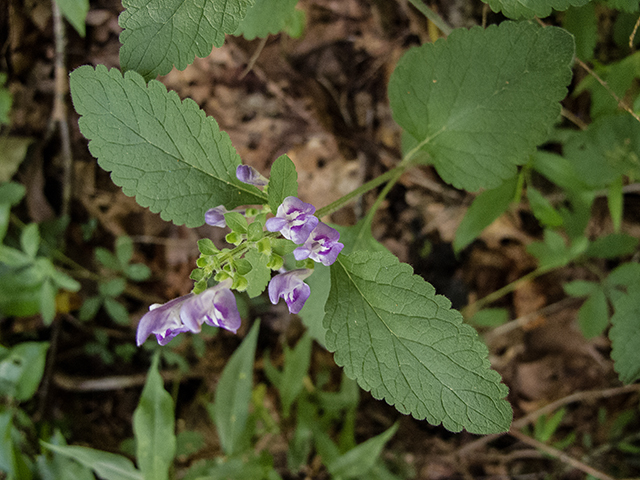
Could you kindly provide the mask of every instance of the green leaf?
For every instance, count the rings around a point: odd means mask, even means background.
[[[216,1],[194,0],[170,0],[159,2],[150,2],[146,0],[123,0],[122,4],[125,9],[119,17],[119,25],[124,29],[120,35],[120,63],[124,70],[135,70],[147,79],[168,73],[174,65],[179,70],[183,70],[197,57],[203,58],[211,54],[212,46],[221,47],[224,42],[225,34],[234,32],[247,13],[247,8],[254,4],[254,0],[234,0]]]
[[[337,458],[328,465],[328,470],[334,477],[343,478],[353,478],[362,475],[366,475],[368,471],[372,469],[378,458],[384,446],[397,431],[399,425],[397,422],[384,432],[360,444]]]
[[[117,297],[123,292],[126,287],[126,280],[123,278],[116,278],[106,281],[100,282],[98,286],[98,290],[101,295],[107,297]]]
[[[594,290],[581,307],[578,313],[579,326],[585,338],[590,339],[602,334],[609,322],[609,310],[607,300],[603,289],[599,288]]]
[[[80,446],[59,446],[48,443],[41,440],[40,444],[44,447],[54,452],[73,459],[81,464],[90,468],[102,479],[107,480],[146,480],[140,471],[136,470],[131,461],[124,456]]]
[[[587,186],[579,177],[574,165],[567,159],[559,155],[539,150],[532,157],[532,167],[539,173],[563,189],[572,192],[581,192],[588,191],[591,187]]]
[[[12,412],[8,410],[0,411],[0,471],[1,471],[11,476],[10,478],[15,478],[18,469],[16,456],[18,452],[14,444],[11,434],[13,429]]]
[[[562,22],[562,26],[571,33],[574,37],[576,45],[576,56],[584,61],[588,61],[593,58],[598,39],[597,18],[595,11],[595,2],[591,2],[581,7],[575,8],[569,8],[565,13]]]
[[[559,101],[566,96],[566,87],[572,78],[571,65],[574,51],[573,40],[569,33],[557,27],[542,28],[530,23],[503,22],[498,26],[492,25],[487,28],[457,29],[447,38],[409,50],[400,60],[390,79],[389,96],[394,118],[418,143],[417,147],[426,153],[442,178],[455,187],[473,191],[483,187],[492,189],[516,174],[516,165],[525,163],[537,145],[546,140],[550,129],[560,114]]]
[[[200,431],[184,430],[179,433],[176,438],[176,457],[183,456],[189,456],[205,447],[205,440],[203,435]]]
[[[278,157],[271,167],[270,178],[268,188],[269,206],[274,213],[286,197],[291,196],[298,197],[298,192],[297,173],[294,164],[286,154]]]
[[[176,438],[174,432],[175,425],[173,400],[171,396],[164,388],[164,382],[158,370],[159,355],[155,355],[153,359],[141,397],[133,416],[133,427],[137,450],[136,456],[139,467],[144,476],[145,480],[161,480],[168,479],[168,474],[174,458],[176,449]]]
[[[515,198],[518,182],[518,176],[507,180],[497,187],[493,189],[485,191],[476,197],[466,213],[456,232],[455,238],[453,244],[454,251],[459,252],[467,246],[480,235],[483,230],[504,213]]]
[[[607,0],[607,4],[609,8],[621,10],[626,12],[630,12],[630,13],[638,11],[639,5],[638,0]]]
[[[44,370],[46,355],[49,346],[49,342],[22,342],[9,350],[8,354],[0,362],[0,394],[11,396],[20,402],[28,400],[34,395],[40,383]]]
[[[640,301],[640,284],[636,283],[629,287],[629,293],[614,300],[614,314],[611,319],[612,327],[609,332],[609,337],[612,343],[612,349],[611,356],[614,361],[614,368],[623,384],[631,384],[640,378],[640,342]]]
[[[55,0],[59,7],[61,12],[78,33],[81,37],[85,37],[85,21],[89,8],[89,0]]]
[[[26,188],[21,184],[14,182],[9,182],[0,184],[0,204],[7,204],[12,206],[18,204],[22,199],[26,193]]]
[[[276,34],[284,30],[289,18],[294,15],[296,5],[299,0],[255,0],[255,4],[249,8],[244,19],[240,23],[233,35],[242,35],[248,40],[252,40],[257,37],[264,38],[271,34]]]
[[[247,220],[245,216],[238,212],[229,212],[224,214],[226,224],[232,231],[238,233],[243,234],[247,233],[248,224]]]
[[[543,18],[549,16],[553,10],[564,11],[572,6],[576,7],[585,5],[591,0],[537,0],[533,1],[511,0],[483,0],[483,2],[488,4],[495,13],[501,12],[507,17],[514,19],[532,19],[535,17]]]
[[[28,137],[8,136],[4,135],[0,137],[0,182],[8,182],[17,171],[20,165],[26,157],[28,147],[34,142],[33,138]]]
[[[611,259],[627,255],[633,254],[640,242],[639,239],[630,235],[621,233],[618,234],[614,233],[595,239],[589,246],[585,254],[590,257]]]
[[[149,279],[151,275],[151,270],[145,264],[138,263],[134,264],[128,265],[124,270],[126,277],[135,282],[141,282]]]
[[[129,313],[124,305],[111,297],[105,297],[103,303],[105,309],[110,318],[115,322],[121,325],[129,325],[130,323]]]
[[[577,251],[566,245],[565,240],[561,234],[551,230],[544,230],[544,241],[540,242],[533,242],[527,246],[527,251],[539,260],[539,269],[550,269],[559,268],[568,264],[582,252]]]
[[[496,327],[505,323],[509,320],[509,314],[507,310],[503,308],[488,308],[478,311],[469,321],[469,323],[480,326],[487,327]]]
[[[40,237],[38,225],[34,223],[31,223],[26,226],[21,233],[20,238],[21,247],[24,252],[32,259],[36,257],[37,253],[40,243]]]
[[[117,238],[115,244],[115,253],[119,263],[121,267],[128,265],[133,255],[133,243],[130,237],[125,235]]]
[[[10,123],[9,113],[11,108],[12,102],[12,96],[9,90],[4,87],[8,76],[4,73],[0,73],[0,125]]]
[[[245,276],[248,282],[248,286],[246,291],[250,298],[254,298],[260,295],[266,288],[271,278],[271,269],[267,265],[270,256],[260,253],[255,249],[251,249],[244,257],[251,265],[251,269]]]
[[[203,225],[205,212],[213,206],[223,205],[229,209],[240,205],[265,203],[266,195],[254,187],[238,181],[235,172],[240,160],[227,134],[219,131],[218,125],[214,119],[205,115],[192,100],[181,101],[175,92],[168,92],[160,82],[152,81],[146,86],[141,76],[134,72],[127,72],[124,76],[117,70],[98,65],[95,70],[89,66],[80,67],[71,73],[71,94],[77,112],[82,116],[79,123],[82,134],[90,140],[89,148],[102,168],[111,172],[111,178],[129,196],[135,195],[138,203],[155,213],[160,212],[163,219],[193,227]],[[212,5],[220,5],[220,2],[206,2]]]
[[[640,277],[640,264],[631,262],[620,265],[609,274],[605,281],[605,285],[609,287],[622,286],[629,287],[637,282]]]
[[[283,417],[288,419],[291,406],[303,389],[303,379],[308,374],[310,362],[312,338],[309,334],[305,334],[291,350],[285,346],[284,353],[284,366],[278,388],[280,394],[283,410]]]
[[[105,267],[115,271],[119,271],[121,267],[119,262],[116,256],[112,253],[106,249],[102,247],[95,247],[94,254],[97,261]]]
[[[82,305],[79,312],[78,317],[81,321],[87,321],[93,319],[96,315],[103,302],[103,297],[99,296],[93,296],[95,297],[90,297],[85,300]]]
[[[563,218],[553,206],[549,200],[543,196],[541,192],[529,185],[527,188],[527,195],[533,214],[544,227],[553,228],[562,226],[563,222]]]
[[[39,302],[40,312],[42,316],[43,322],[47,327],[53,322],[56,312],[56,299],[57,289],[54,285],[51,279],[46,279],[42,284],[39,297]]]
[[[42,454],[37,456],[37,469],[40,476],[43,480],[95,480],[95,477],[89,468],[80,464],[69,458],[53,452],[53,455]],[[66,441],[58,429],[49,440],[51,444],[66,446]]]
[[[463,323],[460,313],[450,308],[450,303],[445,297],[435,294],[435,289],[389,252],[373,253],[358,250],[347,257],[341,255],[331,267],[331,291],[325,309],[326,344],[328,349],[335,352],[335,359],[349,377],[356,379],[362,388],[370,391],[375,398],[383,398],[403,413],[408,413],[418,419],[426,418],[432,424],[442,423],[445,428],[455,432],[465,428],[470,432],[482,434],[505,431],[509,428],[513,412],[505,399],[508,390],[500,381],[500,376],[489,368],[486,346],[480,341],[472,327]]]
[[[199,251],[204,255],[215,255],[220,252],[216,247],[212,240],[208,238],[198,239],[197,243]]]
[[[600,288],[599,283],[588,281],[577,280],[563,284],[564,291],[569,295],[574,297],[578,297],[589,296]]]
[[[620,176],[612,182],[608,189],[607,194],[608,205],[615,233],[620,233],[623,215],[624,197],[622,182],[622,176]]]
[[[576,132],[563,147],[564,155],[573,165],[580,179],[586,184],[593,188],[603,188],[618,180],[621,175],[640,175],[640,124],[631,115],[611,115],[596,119],[587,130]]]
[[[260,322],[256,321],[238,349],[233,354],[224,369],[217,386],[214,400],[215,422],[223,451],[228,455],[236,454],[242,447],[241,442],[249,412],[253,380],[253,366]]]
[[[313,274],[305,280],[311,290],[311,294],[305,303],[299,315],[303,323],[307,328],[310,335],[321,345],[325,347],[325,334],[326,330],[323,325],[324,314],[324,307],[328,298],[331,285],[331,279],[330,268],[319,263],[315,263]]]

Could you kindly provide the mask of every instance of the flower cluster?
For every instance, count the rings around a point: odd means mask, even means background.
[[[234,295],[228,287],[232,286],[230,281],[225,281],[199,294],[190,294],[179,297],[164,304],[157,304],[151,305],[149,311],[141,319],[138,326],[136,340],[138,346],[142,345],[149,335],[154,334],[160,345],[165,345],[180,333],[186,332],[199,333],[203,323],[216,327],[223,328],[236,333],[241,324],[241,320]]]
[[[309,259],[327,266],[334,263],[344,246],[339,240],[339,232],[322,222],[314,215],[316,207],[290,195],[279,206],[274,217],[266,219],[268,210],[261,212],[254,208],[237,208],[230,211],[222,204],[205,212],[205,223],[219,227],[232,226],[232,231],[226,238],[228,242],[237,245],[237,250],[222,249],[218,250],[208,238],[197,242],[202,255],[197,262],[198,268],[192,272],[191,278],[196,281],[193,293],[172,300],[164,304],[154,304],[139,322],[137,333],[137,345],[141,345],[153,333],[160,345],[165,345],[181,332],[199,333],[203,323],[236,332],[241,323],[234,295],[231,290],[243,291],[249,285],[244,275],[253,268],[246,258],[236,258],[234,253],[240,249],[239,257],[250,248],[269,256],[267,267],[280,272],[269,281],[268,291],[271,302],[276,305],[280,298],[284,299],[291,313],[298,314],[310,295],[310,287],[304,281],[314,270],[305,268],[288,271],[282,270],[283,258],[272,250],[272,237],[264,236],[264,228],[270,232],[280,232],[282,236],[298,245],[293,252],[295,259],[299,261]],[[239,165],[236,170],[236,177],[243,182],[267,190],[269,181],[254,168],[246,165]],[[220,283],[212,288],[207,288],[208,280],[212,277]],[[250,224],[246,218],[255,218]]]
[[[265,225],[267,230],[274,232],[278,231],[286,238],[301,246],[294,250],[294,257],[299,261],[309,258],[326,266],[333,264],[344,247],[339,241],[339,232],[320,221],[314,215],[316,207],[291,196],[286,198],[278,208],[276,216],[267,220]],[[278,274],[271,281],[269,285],[269,296],[272,303],[276,304],[280,298],[284,298],[291,313],[298,313],[310,295],[310,288],[303,281],[312,271],[303,269]]]

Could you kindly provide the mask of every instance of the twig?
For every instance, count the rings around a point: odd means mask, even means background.
[[[561,115],[566,118],[573,123],[579,128],[582,130],[586,130],[588,128],[588,124],[586,123],[572,112],[564,107],[562,107],[561,111]]]
[[[69,90],[68,77],[68,73],[65,64],[65,56],[66,40],[64,22],[57,2],[54,0],[52,2],[55,44],[55,91],[53,109],[52,115],[55,122],[57,121],[60,131],[63,168],[62,189],[62,202],[61,213],[63,216],[68,215],[70,206],[72,187],[72,177],[73,159],[72,159],[67,107],[66,102],[66,96]]]
[[[512,428],[509,432],[510,435],[527,444],[534,447],[563,462],[592,476],[601,480],[614,480],[614,478],[601,472],[555,448],[550,446],[524,434],[516,429]]]
[[[440,29],[445,36],[447,36],[451,33],[453,29],[434,11],[423,3],[422,0],[409,0],[411,4],[430,20],[434,24]]]
[[[594,390],[578,392],[559,399],[514,421],[511,427],[513,429],[519,429],[534,421],[539,417],[550,413],[565,405],[576,402],[606,398],[628,393],[640,391],[640,384],[634,384],[602,390]],[[466,456],[471,452],[488,444],[504,435],[506,433],[499,433],[485,436],[473,441],[459,449],[455,454],[459,456]]]
[[[57,352],[61,327],[61,319],[57,315],[53,320],[51,332],[51,336],[50,345],[47,354],[46,365],[40,389],[38,409],[34,419],[37,421],[43,418],[48,402],[47,402],[49,394]]]
[[[609,86],[604,80],[583,61],[576,57],[575,61],[584,69],[598,81],[616,101],[618,103],[618,107],[623,109],[633,116],[640,123],[640,118]]]
[[[256,62],[267,43],[268,36],[261,40],[256,49],[250,58],[245,68],[239,76],[239,80],[242,80],[253,68]]]
[[[635,24],[634,28],[629,38],[629,46],[632,53],[635,49],[633,43],[634,42],[637,31],[640,26],[640,17],[638,17],[638,19]]]
[[[142,386],[146,383],[147,373],[141,374],[117,376],[110,376],[99,378],[78,377],[56,372],[53,376],[54,383],[58,388],[69,391],[83,392],[98,391],[107,391]],[[180,371],[159,372],[165,382],[176,381],[176,380],[183,381],[194,378],[202,378],[205,376],[200,372],[191,370],[185,373]]]
[[[488,342],[496,338],[519,328],[524,328],[530,323],[534,321],[541,315],[549,315],[562,310],[575,303],[583,300],[581,298],[573,297],[566,297],[566,298],[535,311],[517,318],[497,327],[490,331],[485,336],[485,340]]]

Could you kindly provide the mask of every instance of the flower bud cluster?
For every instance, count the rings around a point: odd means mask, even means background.
[[[254,208],[227,210],[223,204],[205,212],[205,223],[218,227],[229,227],[232,231],[226,235],[226,240],[235,247],[218,249],[210,239],[202,239],[197,242],[201,254],[196,263],[197,267],[190,276],[195,282],[192,293],[172,300],[162,305],[152,305],[149,312],[142,317],[137,330],[137,342],[140,346],[150,334],[154,334],[159,344],[164,345],[180,333],[189,331],[193,333],[199,332],[203,323],[226,329],[235,333],[240,325],[240,318],[232,290],[241,292],[247,289],[248,283],[246,276],[254,267],[244,254],[252,250],[258,251],[269,269],[280,272],[270,280],[268,287],[269,297],[272,303],[276,304],[280,298],[284,299],[291,313],[299,313],[310,294],[310,288],[303,280],[313,272],[313,261],[327,266],[333,264],[344,246],[339,240],[339,232],[320,221],[315,215],[315,207],[293,196],[285,198],[272,218],[266,219],[270,209],[266,204],[261,210]],[[268,180],[252,167],[241,164],[236,171],[237,178],[245,183],[268,189]],[[276,238],[278,233],[298,246],[293,252],[295,259],[306,267],[288,271],[283,270],[284,255],[292,250]],[[210,278],[219,283],[213,287],[208,287]]]

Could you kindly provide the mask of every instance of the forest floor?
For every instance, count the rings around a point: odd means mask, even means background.
[[[308,28],[299,40],[282,35],[250,41],[228,35],[225,45],[181,71],[175,70],[159,79],[182,98],[190,97],[228,133],[243,162],[266,174],[277,156],[287,153],[297,167],[301,198],[320,208],[395,165],[401,157],[399,128],[392,119],[385,88],[398,58],[410,47],[437,39],[438,30],[403,1],[301,0]],[[613,369],[607,336],[586,340],[575,325],[580,300],[568,299],[562,288],[563,281],[592,278],[583,268],[566,267],[525,283],[492,305],[509,309],[511,321],[494,329],[479,330],[489,348],[491,364],[503,377],[515,415],[514,433],[482,438],[465,432],[455,434],[404,415],[361,391],[355,431],[361,442],[399,422],[399,431],[386,446],[382,457],[401,478],[438,479],[467,478],[507,479],[586,478],[586,473],[567,461],[565,455],[619,479],[640,475],[640,460],[616,448],[617,441],[640,430],[637,384],[623,389]],[[77,308],[97,284],[87,278],[79,295],[70,297],[69,313],[60,313],[53,331],[36,318],[6,319],[1,324],[3,339],[31,335],[43,340],[55,337],[55,361],[40,392],[39,414],[66,426],[67,442],[113,451],[132,434],[131,420],[149,364],[146,351],[134,351],[129,360],[114,354],[119,346],[134,344],[135,325],[150,304],[188,293],[193,286],[189,276],[198,256],[196,241],[205,236],[222,243],[224,233],[213,227],[188,228],[167,223],[122,193],[91,156],[77,125],[77,117],[67,96],[74,182],[66,241],[68,255],[79,264],[99,273],[93,254],[96,247],[113,248],[115,238],[126,234],[134,240],[134,261],[145,263],[152,270],[152,279],[127,290],[123,298],[132,319],[129,326],[115,325],[102,310],[91,323],[77,320]],[[541,237],[541,230],[526,205],[518,206],[496,221],[456,259],[451,248],[455,232],[474,196],[443,183],[432,169],[425,167],[406,173],[388,195],[373,224],[373,236],[461,308],[534,270],[537,262],[525,251],[528,244]],[[48,0],[9,0],[0,15],[4,62],[0,69],[9,72],[8,86],[14,97],[11,133],[33,138],[36,143],[15,178],[28,188],[22,221],[46,222],[60,216],[62,184],[61,144],[57,133],[52,133],[55,43]],[[283,344],[293,345],[304,329],[298,319],[263,300],[249,305],[238,337],[224,332],[206,339],[204,356],[194,355],[190,341],[180,342],[173,350],[188,361],[191,369],[180,385],[177,409],[178,428],[204,431],[208,448],[180,461],[180,467],[220,451],[212,426],[204,424],[200,394],[213,392],[223,366],[258,315],[262,320],[257,359],[270,349],[271,361],[281,366]],[[122,8],[118,0],[92,0],[85,39],[67,27],[67,65],[70,71],[83,64],[119,66],[118,16]],[[563,420],[547,446],[570,437],[566,444],[545,453],[519,433],[526,424],[565,406]],[[286,470],[286,451],[290,430],[259,444],[272,453],[283,478],[329,478],[317,459],[296,475]],[[482,22],[483,3],[461,0],[441,3],[440,13],[453,27],[467,27]],[[374,192],[333,215],[330,221],[342,225],[355,224],[375,199]],[[310,376],[329,371],[335,389],[341,376],[330,354],[315,344]],[[595,204],[590,232],[611,231],[604,198]],[[278,417],[276,392],[269,386],[265,402]],[[261,359],[255,367],[257,381],[266,382]],[[568,107],[583,110],[589,99],[581,97]]]

